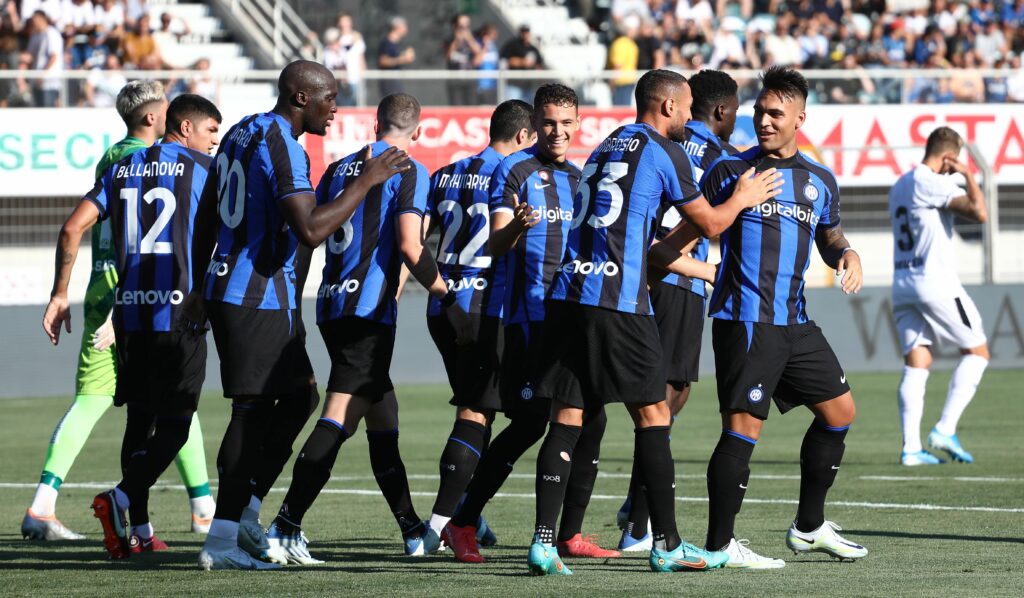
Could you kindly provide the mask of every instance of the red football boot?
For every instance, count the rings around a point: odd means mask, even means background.
[[[95,517],[100,520],[104,535],[103,544],[112,559],[121,559],[128,558],[131,553],[127,533],[127,519],[124,511],[117,504],[114,491],[110,490],[99,494],[95,496],[92,505]]]
[[[169,549],[168,545],[163,541],[154,535],[148,539],[132,534],[129,539],[130,550],[132,553],[153,552],[164,551]]]
[[[451,548],[457,561],[465,563],[482,563],[486,562],[480,553],[476,538],[476,528],[473,526],[465,526],[461,527],[449,523],[442,531],[442,540],[447,546]]]
[[[557,546],[558,554],[563,557],[613,558],[621,556],[620,551],[605,549],[599,546],[596,542],[597,538],[596,535],[589,535],[585,537],[578,533],[567,541],[561,541],[557,542]]]

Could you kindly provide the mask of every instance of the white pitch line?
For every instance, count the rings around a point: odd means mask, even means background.
[[[1004,508],[998,507],[937,505],[922,503],[881,503],[858,501],[829,501],[828,505],[874,509],[898,509],[930,511],[982,512],[1003,513],[1024,513],[1024,508]],[[361,496],[380,496],[379,489],[346,489],[326,488],[321,490],[322,494],[352,495]],[[62,488],[105,489],[112,487],[115,483],[90,482],[62,484]],[[744,498],[746,504],[775,504],[796,505],[799,501],[792,499],[768,499]],[[498,492],[496,498],[535,499],[534,493],[506,493]],[[26,489],[35,488],[38,484],[0,482],[0,488]],[[610,495],[596,494],[591,496],[591,500],[612,500],[621,501],[623,497],[619,495]],[[706,497],[685,497],[675,497],[678,502],[708,502]],[[184,486],[171,484],[158,484],[153,488],[162,490],[167,489],[184,490]],[[436,497],[436,492],[418,491],[410,491],[411,496],[426,497]],[[281,493],[286,492],[286,488],[274,488],[270,492]]]
[[[858,478],[865,481],[890,481],[901,482],[924,481],[952,481],[974,483],[1017,483],[1024,482],[1024,478],[1003,477],[965,476],[944,477],[940,476],[898,476],[866,475]]]

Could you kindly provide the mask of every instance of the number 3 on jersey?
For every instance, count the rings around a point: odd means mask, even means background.
[[[572,229],[578,228],[587,216],[591,200],[591,194],[595,196],[602,192],[607,192],[610,197],[608,210],[604,215],[591,214],[587,221],[592,228],[603,228],[611,226],[619,217],[624,199],[622,190],[615,182],[628,174],[628,163],[622,162],[607,162],[598,176],[598,164],[594,163],[587,164],[582,171],[581,176],[582,181],[578,189],[580,200],[579,210],[571,224]]]
[[[218,211],[222,220],[227,227],[234,229],[240,224],[244,216],[244,212],[246,196],[246,182],[244,170],[239,162],[230,160],[226,154],[222,153],[217,156],[216,165],[218,184]],[[233,175],[236,179],[233,197],[228,194],[230,187],[230,180]]]

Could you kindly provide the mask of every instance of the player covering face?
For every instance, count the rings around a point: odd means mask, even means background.
[[[232,414],[218,457],[220,480],[217,511],[199,560],[203,569],[251,569],[275,567],[288,561],[287,554],[270,546],[258,518],[262,501],[291,455],[293,442],[320,400],[304,343],[305,333],[299,308],[311,250],[349,219],[370,188],[398,172],[405,153],[395,149],[368,158],[362,171],[332,203],[318,205],[309,179],[309,160],[297,139],[303,133],[323,135],[336,109],[337,83],[329,70],[317,63],[297,60],[284,68],[278,81],[279,97],[274,110],[245,117],[225,133],[197,215],[193,247],[194,291],[185,299],[185,316],[195,327],[203,327],[208,313],[221,362],[221,374],[225,396],[232,400]]]
[[[126,513],[132,505],[145,505],[149,489],[187,441],[205,374],[206,347],[204,335],[182,324],[181,304],[193,281],[189,266],[192,227],[210,162],[206,150],[217,143],[217,131],[221,116],[212,103],[196,95],[184,94],[169,105],[167,118],[170,128],[163,142],[120,161],[107,170],[81,202],[63,228],[58,248],[59,262],[54,284],[55,294],[64,297],[82,234],[100,219],[110,219],[118,276],[113,316],[119,371],[115,405],[128,405],[128,419],[122,453],[129,456],[123,467],[124,478],[114,489],[96,495],[92,507],[103,528],[105,548],[113,559],[127,558],[133,552],[167,548],[155,538],[146,513],[141,520],[133,516],[134,542],[130,545]],[[51,313],[48,331],[53,341],[68,313],[58,305]],[[209,132],[203,136],[192,135],[197,127]]]
[[[820,551],[842,558],[861,558],[868,553],[863,547],[839,537],[836,525],[824,519],[825,497],[840,468],[845,437],[855,414],[854,401],[841,366],[820,329],[808,318],[803,289],[813,241],[827,264],[840,272],[842,291],[852,293],[860,290],[862,274],[859,256],[850,247],[841,230],[838,186],[831,171],[798,151],[796,133],[805,122],[806,79],[792,68],[774,67],[762,73],[762,88],[754,107],[754,123],[759,145],[734,156],[724,156],[708,170],[700,186],[715,205],[736,186],[740,173],[751,167],[779,169],[787,182],[778,197],[744,213],[722,236],[722,259],[710,303],[720,408],[724,428],[706,471],[710,501],[707,549],[727,551],[731,568],[779,568],[785,562],[757,555],[734,537],[733,526],[749,481],[749,461],[773,399],[782,413],[802,404],[815,414],[804,438],[800,453],[801,479],[798,512],[785,541],[794,552]]]

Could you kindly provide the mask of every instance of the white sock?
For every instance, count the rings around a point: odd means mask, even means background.
[[[440,537],[441,532],[451,519],[451,517],[447,517],[432,513],[429,522],[429,527]]]
[[[37,487],[30,509],[34,515],[41,517],[47,517],[55,515],[56,502],[59,492],[48,484],[41,483]]]
[[[946,401],[941,417],[935,428],[942,434],[949,436],[956,434],[957,424],[964,411],[973,398],[989,361],[973,353],[962,356],[952,376]]]
[[[140,537],[138,538],[147,539],[152,538],[154,534],[154,530],[151,523],[147,523],[139,526],[132,526],[131,534]]]
[[[120,488],[116,487],[113,490],[115,495],[115,499],[119,507],[123,510],[127,510],[130,505],[130,501],[126,493],[124,493]]]
[[[189,499],[192,514],[201,519],[208,519],[214,515],[216,508],[216,504],[211,494],[203,496]]]
[[[237,547],[237,540],[239,523],[233,521],[215,518],[212,522],[210,528],[205,544],[206,547],[217,550],[228,550]]]
[[[900,416],[903,438],[903,452],[916,453],[922,450],[920,427],[923,412],[926,383],[929,376],[929,370],[927,369],[904,366],[903,373],[898,392]]]

